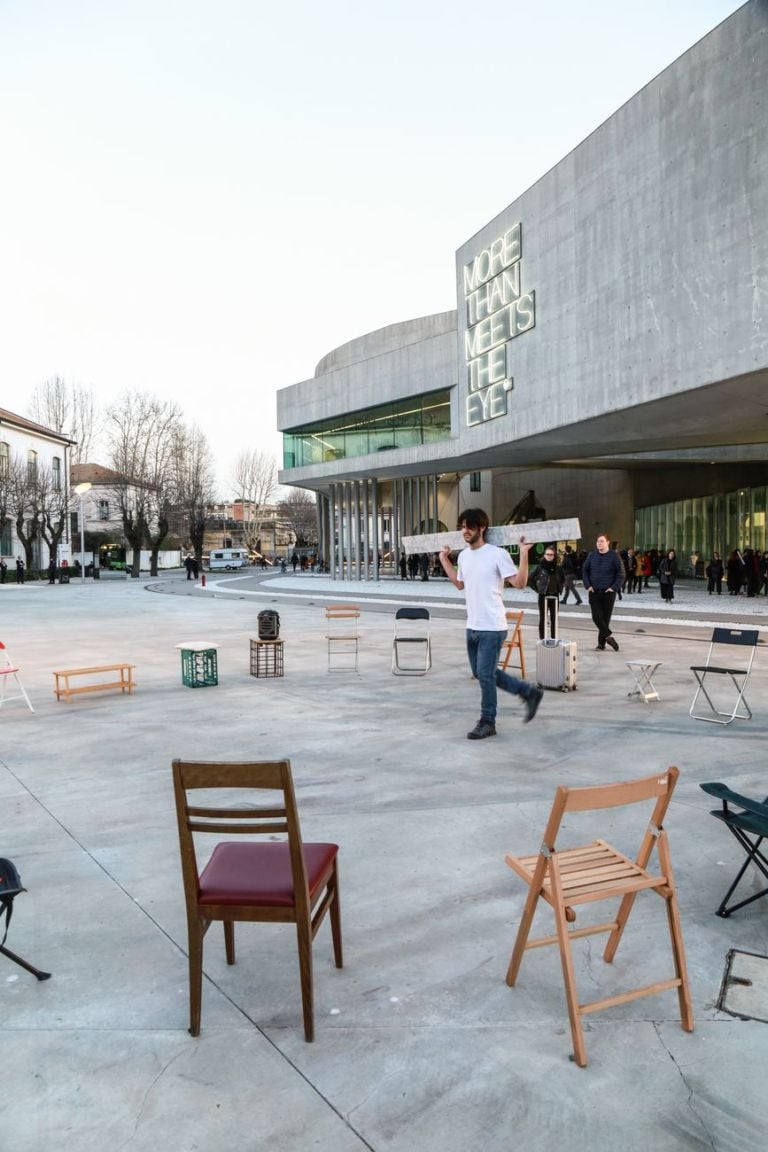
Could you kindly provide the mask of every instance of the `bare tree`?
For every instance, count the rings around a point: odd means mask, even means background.
[[[276,486],[276,464],[274,458],[265,453],[254,449],[241,452],[236,459],[231,472],[231,477],[236,497],[244,502],[243,538],[247,547],[252,550],[257,546],[261,533],[261,523],[265,508],[273,498]]]
[[[317,510],[315,494],[306,490],[293,487],[278,504],[278,514],[280,518],[287,522],[295,537],[296,545],[300,547],[317,546]]]
[[[63,378],[57,375],[49,378],[35,389],[29,407],[29,416],[39,423],[75,441],[71,454],[71,463],[83,463],[87,462],[99,429],[93,392],[75,382],[69,383]]]
[[[180,533],[191,545],[198,562],[202,565],[206,512],[208,507],[215,499],[214,471],[211,451],[204,433],[196,426],[179,426],[174,446],[174,502],[180,517]]]
[[[40,535],[41,511],[38,500],[37,483],[37,466],[19,456],[15,456],[11,462],[8,477],[8,509],[15,522],[16,536],[24,549],[26,569],[31,570],[34,564],[34,543]]]
[[[160,400],[146,393],[126,393],[107,413],[107,423],[111,452],[111,466],[120,478],[111,485],[122,518],[124,534],[133,551],[132,578],[139,578],[141,549],[147,544],[151,552],[151,575],[157,575],[157,560],[159,549],[169,530],[169,517],[173,498],[174,448],[182,413],[176,403]]]
[[[39,512],[39,530],[48,547],[49,557],[57,558],[58,548],[66,528],[68,512],[68,495],[66,487],[61,481],[61,476],[57,482],[51,469],[47,467],[38,467],[36,482],[36,502]]]

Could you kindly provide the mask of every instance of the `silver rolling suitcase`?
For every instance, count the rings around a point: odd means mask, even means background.
[[[576,689],[576,674],[577,646],[575,642],[564,643],[557,638],[558,624],[558,597],[547,597],[548,601],[555,600],[555,626],[554,635],[538,641],[536,649],[536,675],[538,683],[542,687],[567,691]],[[549,628],[549,604],[545,604],[545,628]]]

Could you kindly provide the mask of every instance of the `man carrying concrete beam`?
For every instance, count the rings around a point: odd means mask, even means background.
[[[507,551],[485,541],[490,519],[482,509],[467,509],[459,515],[459,527],[466,547],[459,553],[458,570],[452,565],[450,544],[440,550],[440,562],[448,578],[458,590],[465,592],[467,611],[467,652],[472,673],[481,685],[481,715],[476,727],[468,735],[469,739],[477,740],[496,735],[497,688],[522,697],[526,708],[524,723],[533,720],[544,692],[533,684],[510,675],[498,668],[500,650],[507,633],[506,611],[502,596],[505,582],[519,589],[526,588],[528,576],[528,553],[531,546],[521,535],[519,542],[520,566],[518,570]]]

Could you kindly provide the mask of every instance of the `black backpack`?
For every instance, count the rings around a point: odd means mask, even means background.
[[[18,872],[12,861],[0,857],[0,922],[4,913],[6,923],[4,936],[0,946],[5,943],[12,914],[13,900],[20,892],[26,891],[23,886]]]

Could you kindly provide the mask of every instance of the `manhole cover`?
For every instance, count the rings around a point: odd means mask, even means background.
[[[727,953],[724,975],[717,1006],[721,1010],[736,1017],[768,1023],[768,957],[733,949]]]

